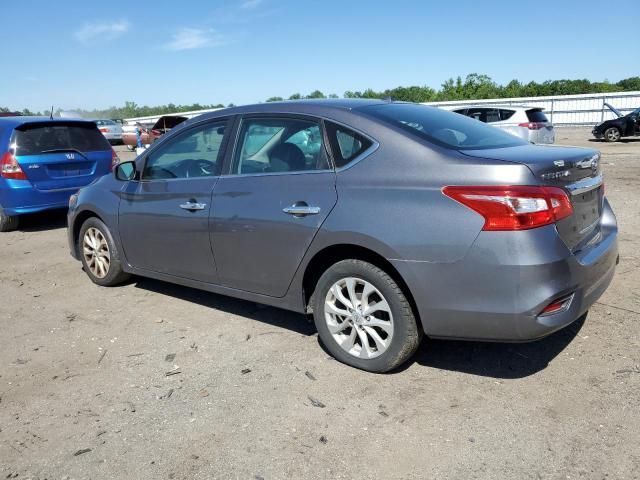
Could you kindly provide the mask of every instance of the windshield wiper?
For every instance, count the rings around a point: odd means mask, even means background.
[[[86,160],[89,160],[84,153],[80,151],[77,149],[71,147],[69,148],[62,148],[45,150],[40,153],[54,153],[69,152],[73,152],[77,153],[81,156]]]

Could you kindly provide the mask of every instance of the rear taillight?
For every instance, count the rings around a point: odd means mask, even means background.
[[[109,128],[100,128],[99,131],[103,133],[107,133],[111,131],[110,130]]]
[[[5,152],[2,157],[2,159],[0,162],[0,176],[7,179],[26,180],[27,178],[19,164],[17,162],[13,154],[9,152]]]
[[[444,194],[482,215],[486,219],[482,230],[489,231],[505,231],[530,229],[552,224],[573,214],[573,208],[571,202],[565,191],[558,187],[535,186],[447,186],[442,189]]]
[[[531,130],[538,130],[546,127],[546,124],[542,122],[526,122],[524,123],[520,123],[518,126],[527,128]]]
[[[113,170],[120,162],[120,160],[117,154],[113,148],[112,149],[112,161],[110,167],[110,171],[114,171]]]

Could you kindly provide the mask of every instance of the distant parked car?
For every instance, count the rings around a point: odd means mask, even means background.
[[[492,125],[527,141],[538,144],[553,144],[555,141],[555,130],[553,125],[543,112],[543,108],[536,107],[505,105],[479,105],[455,109],[452,111]]]
[[[122,126],[118,123],[112,120],[106,119],[95,120],[96,126],[97,124],[99,130],[109,142],[109,143],[113,145],[122,143],[123,131]]]
[[[107,174],[119,159],[94,122],[56,118],[19,116],[0,118],[0,231],[6,232],[15,229],[20,215],[44,210],[68,207],[68,198],[81,187],[85,186],[98,177]]]
[[[322,343],[338,360],[365,370],[384,372],[399,366],[415,352],[423,335],[440,338],[525,341],[544,337],[580,318],[610,285],[618,259],[616,219],[605,196],[599,152],[591,149],[534,145],[485,124],[442,110],[418,104],[346,99],[269,103],[232,108],[201,115],[169,133],[132,161],[119,164],[113,173],[78,191],[69,201],[68,238],[72,255],[81,262],[89,279],[100,286],[114,286],[134,274],[312,314]]]
[[[0,117],[7,117],[20,116],[23,114],[19,112],[0,112]]]
[[[604,104],[617,116],[617,118],[605,121],[595,126],[592,131],[595,138],[602,139],[608,142],[616,142],[625,137],[640,136],[640,108],[636,109],[624,116],[619,110],[607,103]]]
[[[187,120],[187,117],[181,116],[162,116],[153,124],[149,126],[149,124],[136,123],[134,127],[128,126],[123,128],[122,140],[125,145],[131,150],[135,149],[137,138],[136,127],[140,128],[142,132],[142,142],[145,146],[153,143],[163,135],[181,123]]]

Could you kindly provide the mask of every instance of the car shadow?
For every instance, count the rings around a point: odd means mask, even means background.
[[[569,326],[541,340],[527,343],[497,343],[485,342],[425,339],[413,358],[390,373],[399,373],[416,364],[426,367],[459,372],[498,379],[514,379],[527,377],[545,369],[553,359],[563,351],[574,339],[585,323],[586,314]],[[287,329],[306,336],[311,336],[317,333],[313,321],[305,315],[230,297],[148,278],[135,277],[132,281],[134,287],[201,305],[205,307],[244,317],[280,328]],[[331,355],[319,338],[317,343],[327,355]]]
[[[640,143],[640,139],[638,138],[624,138],[622,139],[615,143]],[[592,138],[587,140],[590,142],[604,143],[608,143],[601,139]]]
[[[514,379],[527,377],[545,369],[555,357],[561,353],[575,338],[585,323],[586,314],[572,324],[557,332],[541,340],[525,343],[503,343],[433,340],[427,339],[421,345],[413,360],[422,366],[465,373],[474,375],[499,379]]]
[[[23,232],[36,232],[66,228],[67,224],[67,209],[60,209],[37,213],[22,215],[20,216],[17,230]]]
[[[306,336],[310,336],[316,333],[316,329],[313,323],[305,315],[248,301],[187,287],[147,278],[136,277],[132,283],[138,288],[190,302],[209,308],[244,317],[277,327],[287,329]]]

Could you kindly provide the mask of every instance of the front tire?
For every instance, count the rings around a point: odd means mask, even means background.
[[[86,220],[81,227],[78,240],[78,247],[79,253],[84,270],[92,281],[96,284],[102,286],[115,286],[121,284],[131,276],[122,270],[121,257],[110,232],[106,225],[99,218],[93,217]]]
[[[381,373],[394,369],[409,359],[417,351],[423,333],[418,326],[410,304],[399,286],[386,272],[371,264],[363,261],[350,259],[338,262],[329,268],[320,278],[315,289],[313,310],[315,323],[322,343],[337,360],[354,367],[371,372]]]
[[[16,230],[18,226],[19,222],[19,216],[9,216],[3,213],[0,213],[0,232],[8,232]]]
[[[604,139],[608,142],[618,142],[621,138],[621,134],[620,130],[616,127],[611,127],[607,129],[606,129],[604,133]]]

